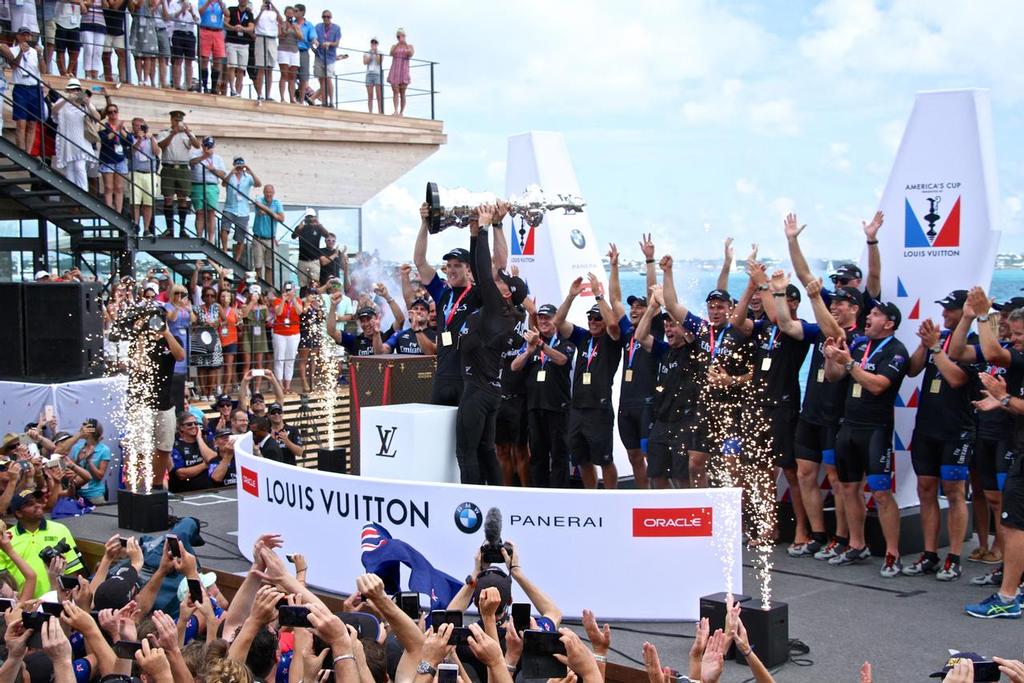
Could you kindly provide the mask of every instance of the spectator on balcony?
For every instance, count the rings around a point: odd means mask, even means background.
[[[244,74],[248,65],[250,51],[254,43],[254,16],[248,0],[239,0],[238,5],[229,9],[226,24],[227,33],[225,37],[227,58],[227,70],[226,77],[231,84],[231,97],[240,97]]]
[[[217,303],[217,292],[211,287],[204,287],[202,293],[203,302],[196,310],[197,320],[192,330],[190,364],[198,369],[198,389],[200,400],[213,401],[213,397],[221,393],[221,388],[215,385],[223,362],[222,346],[220,341],[219,330],[221,320],[220,307]]]
[[[378,113],[383,113],[382,106],[382,81],[383,77],[382,62],[382,56],[379,50],[379,41],[373,37],[370,42],[370,47],[363,57],[363,62],[366,67],[365,82],[367,94],[368,111],[373,114],[375,102],[379,102]]]
[[[271,92],[273,76],[273,68],[276,63],[278,46],[278,38],[283,21],[281,14],[271,0],[263,0],[261,7],[255,18],[255,62],[256,70],[255,87],[258,101],[267,100],[272,102]]]
[[[314,25],[305,19],[306,9],[305,5],[297,2],[294,7],[296,22],[300,32],[300,37],[298,41],[299,59],[299,66],[297,74],[298,83],[295,92],[299,102],[304,102],[310,76],[310,51],[316,39],[316,31]]]
[[[80,35],[82,44],[82,58],[85,77],[94,80],[98,79],[102,64],[102,54],[106,31],[106,25],[103,13],[103,0],[84,0]]]
[[[247,303],[241,308],[240,345],[239,349],[241,354],[239,371],[243,378],[251,377],[250,368],[265,372],[265,356],[270,350],[267,330],[268,308],[265,296],[262,292],[260,285],[252,283],[249,287]],[[255,390],[259,391],[262,383],[258,378],[255,384]]]
[[[171,88],[171,36],[174,23],[171,19],[163,0],[148,0],[151,5],[156,30],[157,46],[157,78],[153,83],[154,87]]]
[[[294,370],[300,336],[300,317],[304,309],[303,303],[297,295],[293,283],[289,282],[284,284],[281,296],[273,301],[273,333],[272,338],[274,358],[274,375],[280,383],[285,393],[289,392]]]
[[[392,88],[394,109],[393,116],[404,116],[406,104],[406,90],[411,81],[410,70],[410,60],[415,54],[414,47],[407,42],[404,29],[398,28],[396,34],[397,43],[391,47],[390,52],[392,60],[388,76],[388,81]]]
[[[220,156],[214,153],[215,141],[211,135],[203,138],[201,150],[191,150],[189,163],[191,167],[192,179],[192,202],[196,218],[196,235],[203,239],[205,231],[205,239],[212,244],[216,244],[217,232],[217,221],[216,210],[218,205],[220,184],[227,176],[226,169]]]
[[[104,111],[105,122],[100,129],[100,154],[99,158],[105,204],[121,214],[123,207],[125,178],[128,174],[127,152],[130,147],[129,135],[119,117],[119,107],[114,104],[108,104]]]
[[[341,31],[339,26],[332,23],[332,14],[330,10],[323,10],[322,15],[322,23],[316,26],[316,35],[314,69],[314,74],[319,80],[320,88],[317,94],[325,106],[331,106],[334,100],[332,82],[335,69],[335,63],[338,58],[337,49],[341,39]],[[344,54],[339,58],[346,59],[348,55]]]
[[[43,96],[41,81],[42,56],[38,49],[31,45],[32,33],[29,27],[19,27],[14,48],[0,43],[0,53],[11,66],[14,88],[12,98],[13,102],[12,115],[16,129],[16,142],[19,148],[30,154],[35,137],[37,124],[43,120],[42,104]]]
[[[103,14],[106,28],[102,53],[102,62],[104,73],[104,79],[108,82],[114,82],[112,63],[112,53],[116,53],[118,66],[118,80],[123,83],[128,83],[128,74],[125,35],[125,31],[127,27],[126,10],[126,0],[104,0]]]
[[[235,390],[236,382],[236,356],[239,346],[239,323],[241,319],[241,308],[233,292],[229,289],[222,289],[219,294],[220,314],[221,321],[219,331],[223,357],[223,366],[216,382],[224,391],[230,393]]]
[[[185,114],[179,110],[173,110],[169,113],[171,121],[170,128],[163,130],[156,139],[162,152],[161,189],[163,196],[163,207],[166,226],[165,237],[174,237],[174,198],[178,201],[178,215],[181,228],[181,236],[185,238],[185,226],[192,186],[190,167],[191,151],[200,147],[199,141],[184,122]]]
[[[39,34],[38,20],[36,6],[36,2],[24,2],[20,3],[10,0],[4,4],[8,7],[11,30],[15,27],[23,27],[28,28],[34,36]]]
[[[162,11],[161,3],[157,0],[155,4],[152,0],[129,0],[128,8],[132,15],[132,22],[129,43],[131,52],[134,58],[136,75],[139,85],[155,87],[160,85],[160,80],[156,71],[159,43],[157,34],[158,24],[162,24],[162,19],[158,19],[156,14]],[[166,41],[166,28],[164,34]]]
[[[299,52],[298,43],[302,35],[302,30],[297,24],[294,8],[288,5],[285,9],[285,18],[281,25],[277,55],[277,61],[280,67],[279,86],[280,102],[296,103],[296,83],[299,66]]]
[[[311,284],[319,286],[320,278],[320,259],[321,253],[320,240],[329,234],[320,223],[315,213],[308,213],[292,233],[292,238],[298,239],[299,245],[298,266],[300,278],[300,286],[305,287]]]
[[[197,0],[200,4],[199,52],[200,62],[199,73],[200,83],[202,91],[222,95],[221,66],[226,57],[226,52],[224,26],[225,15],[227,8],[223,0]],[[207,85],[208,70],[210,78],[209,89]],[[211,67],[211,57],[213,62]]]
[[[172,87],[179,90],[190,90],[193,77],[193,61],[196,57],[196,50],[194,29],[200,18],[196,9],[191,0],[163,0],[166,18],[172,31],[170,49],[172,61]],[[181,79],[184,66],[184,80]]]
[[[276,223],[284,221],[284,211],[281,202],[275,198],[275,191],[274,186],[268,184],[263,187],[263,196],[257,199],[254,205],[257,210],[254,220],[253,227],[254,240],[253,245],[253,267],[258,274],[262,272],[262,279],[273,284],[274,255],[276,247],[275,229]]]
[[[58,0],[43,0],[39,3],[41,6],[43,29],[39,39],[42,44],[44,60],[43,69],[43,73],[48,75],[51,74],[51,64],[53,60],[55,48],[56,26],[55,19],[57,8]]]
[[[319,256],[320,267],[319,284],[322,286],[332,279],[339,279],[343,282],[348,279],[348,263],[347,246],[340,249],[336,246],[336,236],[329,232],[325,236],[325,246]]]
[[[233,161],[232,171],[225,176],[223,183],[226,188],[226,197],[223,210],[220,237],[222,250],[227,251],[228,231],[233,226],[233,257],[247,267],[251,266],[247,253],[247,246],[251,238],[249,227],[250,206],[251,200],[250,196],[251,190],[262,186],[262,182],[252,171],[242,157],[236,157]]]
[[[307,394],[316,386],[317,366],[322,339],[324,332],[325,316],[321,304],[320,296],[314,287],[303,287],[300,291],[304,304],[304,309],[300,316],[300,337],[298,345],[297,368],[300,381],[302,394]]]
[[[77,72],[78,58],[80,46],[80,31],[83,7],[81,0],[58,0],[55,18],[55,30],[54,43],[58,73],[63,76],[74,76]]]
[[[198,320],[185,286],[178,284],[173,284],[168,291],[168,302],[163,305],[167,313],[167,327],[186,353],[183,359],[176,362],[173,370],[171,392],[173,406],[179,411],[183,409],[186,390],[186,382],[189,368],[188,359],[189,344],[192,326]]]
[[[132,133],[128,136],[131,149],[130,163],[131,175],[130,195],[134,225],[138,226],[140,214],[142,218],[142,235],[155,236],[153,224],[153,210],[157,188],[156,178],[159,165],[160,149],[154,137],[150,134],[148,125],[142,117],[134,117],[132,121]]]
[[[52,109],[58,123],[59,135],[57,139],[54,167],[73,183],[85,191],[88,191],[87,163],[96,159],[92,145],[85,139],[85,116],[92,116],[98,121],[99,115],[85,95],[78,80],[72,77],[67,83],[65,96],[53,105]]]
[[[222,278],[216,264],[209,263],[202,259],[197,260],[190,279],[192,304],[198,307],[203,303],[203,290],[207,288],[212,288],[216,294],[221,290],[221,282]]]

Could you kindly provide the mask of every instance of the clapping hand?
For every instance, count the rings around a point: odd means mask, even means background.
[[[784,220],[784,232],[787,239],[794,239],[799,236],[806,227],[806,225],[798,225],[797,217],[795,213],[788,213]]]

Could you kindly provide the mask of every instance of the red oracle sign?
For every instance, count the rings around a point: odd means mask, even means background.
[[[258,474],[254,471],[244,467],[241,467],[241,473],[242,489],[246,492],[258,498],[259,496]]]
[[[633,537],[712,537],[712,507],[697,507],[695,508],[633,508]]]

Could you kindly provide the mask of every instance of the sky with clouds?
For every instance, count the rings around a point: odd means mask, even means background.
[[[444,120],[449,144],[364,205],[364,245],[399,259],[410,254],[424,182],[502,192],[507,136],[530,130],[555,130],[564,133],[597,240],[633,244],[640,231],[652,231],[659,249],[681,257],[717,257],[723,236],[732,235],[740,245],[758,241],[763,255],[784,257],[781,218],[793,209],[808,226],[802,239],[807,254],[837,258],[858,255],[861,243],[860,221],[874,213],[916,91],[968,87],[990,88],[995,132],[1003,251],[1020,251],[1024,243],[1024,79],[1023,4],[1015,0],[898,0],[823,0],[819,2],[712,2],[700,0],[656,0],[627,3],[595,0],[465,2],[460,0],[343,4],[328,1],[343,32],[343,46],[360,47],[376,34],[386,50],[398,25],[404,27],[420,58],[436,61],[437,117]],[[448,234],[432,241],[430,256],[436,259],[460,235]],[[429,102],[423,97],[411,106],[412,114],[428,114]],[[414,86],[427,84],[427,72],[413,71]]]

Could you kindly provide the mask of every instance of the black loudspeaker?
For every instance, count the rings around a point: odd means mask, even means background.
[[[0,310],[4,311],[5,323],[0,329],[0,348],[4,349],[0,356],[0,379],[9,380],[23,380],[26,374],[25,369],[25,326],[22,293],[23,283],[0,283]]]
[[[96,283],[23,284],[25,335],[25,377],[29,379],[60,382],[99,377],[103,375],[103,321],[100,297],[101,287]]]
[[[136,493],[126,490],[119,490],[117,499],[118,511],[118,524],[120,528],[146,533],[165,530],[169,528],[169,501],[167,492],[162,490],[149,493]]]
[[[725,629],[727,610],[726,600],[728,595],[724,592],[704,596],[700,598],[700,617],[709,619],[710,633],[714,633],[717,629]],[[750,601],[752,597],[742,594],[733,594],[733,599],[742,604]],[[735,658],[735,646],[730,642],[724,658],[728,660]]]
[[[764,665],[770,669],[787,662],[789,657],[788,604],[783,602],[775,602],[767,609],[763,609],[759,603],[741,606],[741,618],[747,632],[751,648]],[[737,652],[735,656],[738,663],[746,663],[743,655]]]
[[[346,452],[346,448],[337,448],[335,449],[318,449],[318,463],[317,470],[343,474],[347,474]]]

